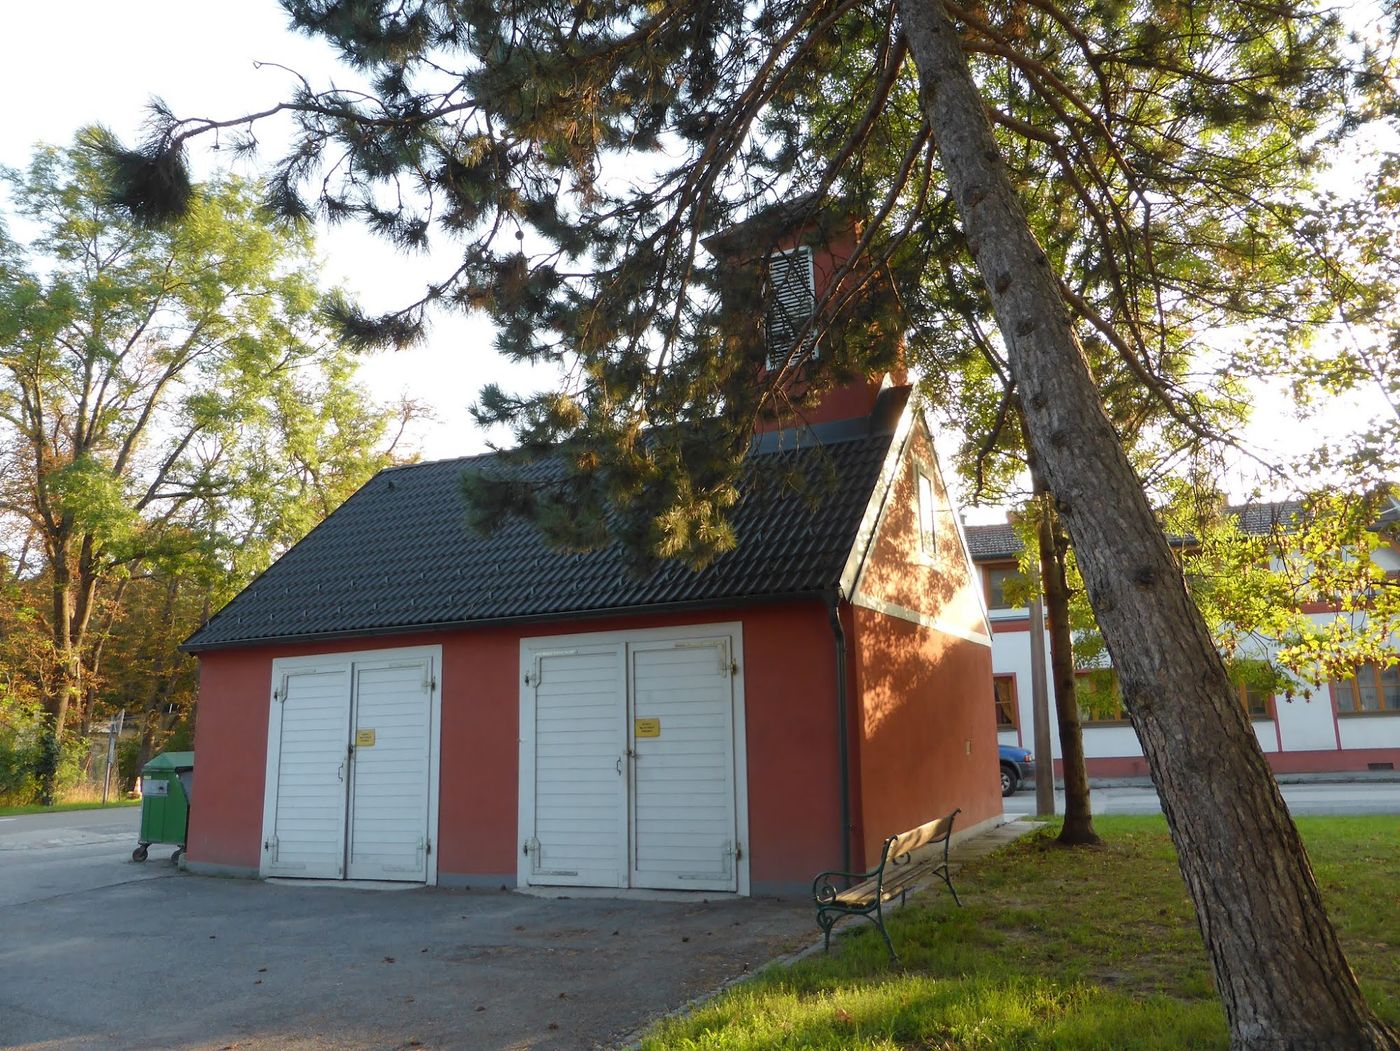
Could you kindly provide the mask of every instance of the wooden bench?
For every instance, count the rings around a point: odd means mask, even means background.
[[[897,897],[902,905],[908,891],[922,878],[933,875],[941,878],[960,907],[961,903],[951,882],[948,855],[954,819],[960,811],[959,807],[948,815],[886,839],[878,866],[868,872],[850,873],[834,870],[820,873],[813,882],[813,895],[817,910],[817,921],[824,934],[824,947],[828,952],[832,927],[844,916],[862,916],[874,923],[881,932],[893,963],[899,963],[884,922],[883,905]],[[837,882],[846,883],[845,890],[838,887]],[[912,855],[917,851],[923,851],[917,858]]]

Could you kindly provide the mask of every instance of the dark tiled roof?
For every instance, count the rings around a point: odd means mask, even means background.
[[[970,552],[974,560],[986,560],[1015,557],[1022,549],[1021,541],[1010,524],[1006,523],[976,526],[965,526],[965,532]]]
[[[1294,526],[1303,509],[1303,504],[1298,501],[1280,501],[1278,502],[1252,503],[1227,507],[1226,513],[1238,518],[1241,530],[1249,535],[1263,535],[1271,533],[1276,529],[1289,530]]]
[[[1262,535],[1270,533],[1277,527],[1286,530],[1291,527],[1302,509],[1302,504],[1296,501],[1233,505],[1226,508],[1226,514],[1237,517],[1242,531],[1247,534]],[[1022,543],[1011,525],[1007,523],[965,527],[970,552],[975,561],[990,561],[1017,557],[1022,549]],[[1194,537],[1174,535],[1168,538],[1173,545],[1190,544]]]
[[[274,640],[397,632],[451,625],[636,608],[704,604],[818,593],[837,584],[890,444],[890,428],[848,423],[816,428],[816,440],[779,442],[772,434],[749,456],[734,521],[740,545],[699,573],[669,562],[643,578],[632,574],[618,545],[581,555],[549,549],[530,524],[514,519],[489,536],[474,534],[466,525],[460,478],[465,468],[489,465],[492,455],[392,468],[379,473],[197,631],[184,645],[190,651]],[[794,467],[815,482],[834,478],[834,484],[804,497],[775,482]],[[533,477],[546,477],[555,466],[546,460],[525,469]]]

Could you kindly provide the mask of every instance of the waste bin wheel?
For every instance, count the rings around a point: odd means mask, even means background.
[[[180,845],[172,854],[170,859],[172,863],[178,863],[180,859],[185,852],[185,848]]]
[[[131,856],[134,862],[146,862],[148,854],[148,845],[142,844],[134,849]]]

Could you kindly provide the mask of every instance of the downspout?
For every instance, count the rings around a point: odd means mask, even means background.
[[[841,590],[838,586],[829,593],[828,615],[834,639],[838,730],[840,814],[843,871],[851,871],[850,765],[849,760],[847,675],[847,638],[840,619]]]

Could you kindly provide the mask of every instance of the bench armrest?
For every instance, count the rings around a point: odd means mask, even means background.
[[[874,878],[880,874],[884,866],[883,865],[867,872],[849,872],[838,870],[830,870],[819,873],[814,879],[812,891],[813,897],[818,904],[833,901],[839,892],[833,883],[833,878],[839,878],[847,880],[854,884]]]

